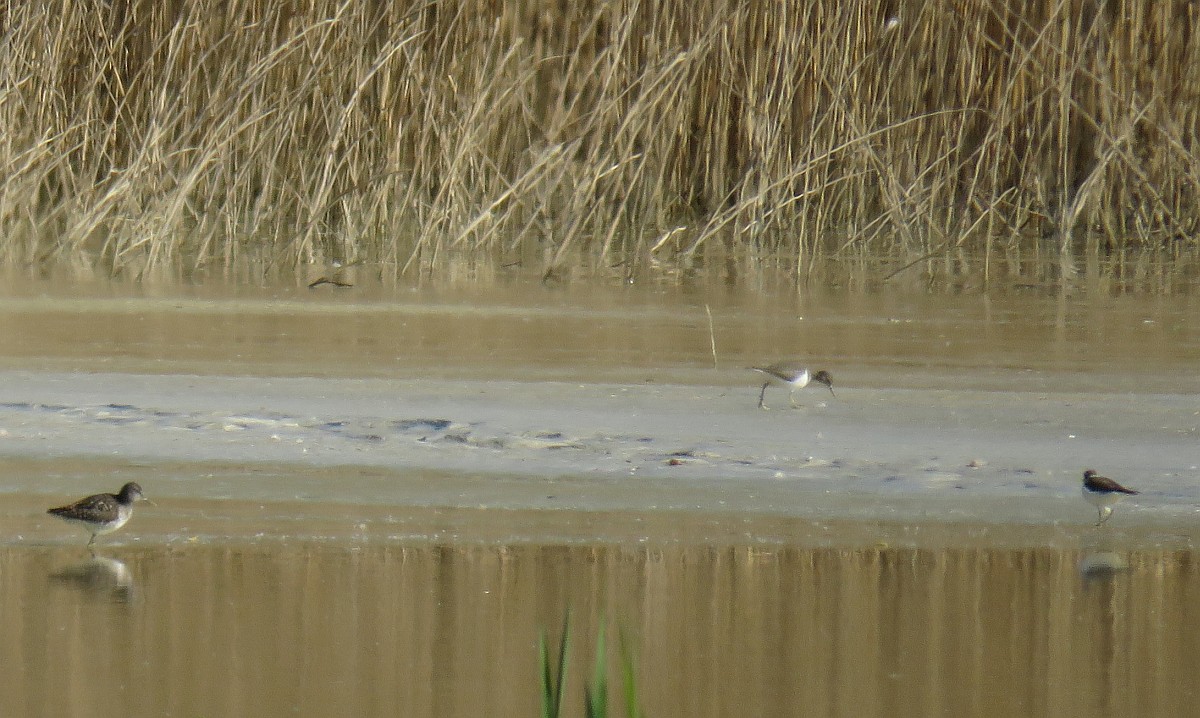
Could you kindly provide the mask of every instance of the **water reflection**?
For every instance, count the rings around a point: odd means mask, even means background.
[[[88,715],[113,715],[134,704],[142,714],[218,715],[405,716],[536,715],[538,631],[556,631],[568,606],[572,608],[572,661],[566,701],[577,716],[601,615],[608,617],[610,660],[617,661],[617,630],[626,633],[634,650],[641,706],[654,716],[911,715],[1189,715],[1197,698],[1192,676],[1200,658],[1200,634],[1192,628],[1200,598],[1200,577],[1191,551],[1125,551],[1119,580],[1091,581],[1081,563],[1103,552],[1044,548],[860,548],[737,545],[329,544],[128,548],[116,559],[98,559],[56,573],[56,581],[81,590],[44,596],[42,579],[56,560],[51,549],[0,548],[6,590],[0,594],[0,662],[25,668],[8,679],[17,714],[80,715],[74,696],[89,696]],[[94,587],[119,586],[130,571],[139,577],[138,600],[113,613],[92,599]],[[104,645],[104,660],[90,659]]]
[[[51,581],[76,590],[89,599],[121,603],[128,602],[133,595],[134,585],[133,575],[123,561],[93,553],[88,560],[55,571],[50,574]]]
[[[1129,569],[1128,563],[1120,553],[1113,551],[1096,551],[1084,554],[1080,561],[1080,572],[1085,578],[1092,579],[1106,578]]]
[[[1082,550],[1078,565],[1080,573],[1087,581],[1107,580],[1130,569],[1125,548],[1121,543],[1120,534],[1115,534],[1101,526],[1089,532],[1082,543]]]

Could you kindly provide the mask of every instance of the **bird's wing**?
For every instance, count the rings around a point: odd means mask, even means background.
[[[1091,480],[1093,487],[1102,491],[1117,492],[1128,494],[1136,494],[1140,492],[1126,488],[1115,481],[1109,478],[1101,476],[1093,476]]]
[[[65,515],[74,518],[79,518],[89,520],[105,520],[119,512],[119,504],[113,497],[106,495],[95,495],[81,500],[71,505],[50,509],[49,513],[61,516]]]

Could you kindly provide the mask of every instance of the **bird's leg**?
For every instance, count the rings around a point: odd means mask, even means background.
[[[789,398],[792,408],[801,408],[795,401],[795,390],[789,393]]]
[[[92,534],[91,538],[86,546],[90,548],[93,545],[96,538],[96,534]]]
[[[766,407],[764,402],[765,400],[765,389],[769,386],[769,382],[763,384],[762,389],[760,395],[760,400],[758,405],[760,409],[765,410],[769,410],[769,407]]]

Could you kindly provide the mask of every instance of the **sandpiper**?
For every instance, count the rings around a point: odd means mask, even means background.
[[[789,401],[795,407],[794,392],[808,385],[811,380],[828,387],[832,395],[836,396],[833,391],[832,384],[832,377],[827,371],[821,370],[811,374],[807,368],[788,364],[774,364],[763,367],[749,367],[753,370],[762,373],[766,378],[760,393],[759,409],[770,409],[764,404],[766,388],[772,384],[790,388]]]
[[[1087,501],[1098,508],[1098,517],[1097,526],[1103,524],[1112,514],[1114,505],[1125,495],[1135,495],[1140,492],[1122,486],[1112,479],[1098,475],[1096,471],[1089,469],[1084,472],[1083,478],[1082,495]]]
[[[142,489],[137,483],[129,482],[124,485],[117,494],[102,493],[90,496],[65,506],[49,509],[47,513],[57,516],[65,520],[83,526],[93,535],[87,545],[91,547],[97,536],[115,531],[123,526],[132,516],[134,501],[143,498]]]

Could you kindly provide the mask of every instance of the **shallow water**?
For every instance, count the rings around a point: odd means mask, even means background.
[[[1200,636],[1191,629],[1200,600],[1200,578],[1192,553],[1175,549],[1105,547],[1104,552],[1049,547],[945,548],[662,542],[565,544],[409,541],[348,543],[263,540],[257,543],[121,546],[91,558],[77,547],[0,548],[6,703],[10,715],[103,715],[410,716],[533,715],[538,711],[537,635],[544,629],[555,642],[567,606],[571,607],[572,669],[566,691],[567,715],[581,715],[583,677],[590,672],[599,617],[606,618],[614,706],[618,698],[621,635],[635,658],[639,701],[649,715],[711,716],[764,715],[1182,716],[1195,714],[1194,667],[1200,659]]]
[[[891,294],[775,296],[633,288],[613,290],[521,286],[474,291],[65,285],[12,281],[0,304],[0,635],[14,715],[529,715],[537,712],[537,631],[555,630],[572,607],[577,677],[568,687],[575,712],[600,615],[631,636],[644,706],[651,715],[1191,715],[1191,670],[1199,650],[1195,548],[1199,536],[1200,314],[1189,297],[916,296]],[[137,480],[152,500],[90,560],[81,532],[44,514],[45,507]],[[759,387],[744,366],[794,356],[833,370],[838,397],[806,389],[791,410],[783,390],[768,390],[769,413],[756,409]],[[1087,465],[1141,489],[1102,528],[1077,492]]]
[[[1041,295],[1022,292],[988,296],[955,296],[891,292],[861,293],[758,294],[742,290],[575,286],[550,288],[537,283],[449,290],[439,288],[311,290],[301,287],[159,286],[40,282],[11,277],[0,288],[1,368],[227,375],[644,383],[744,386],[754,384],[743,367],[796,357],[830,370],[843,386],[1200,393],[1200,304],[1190,296]]]

